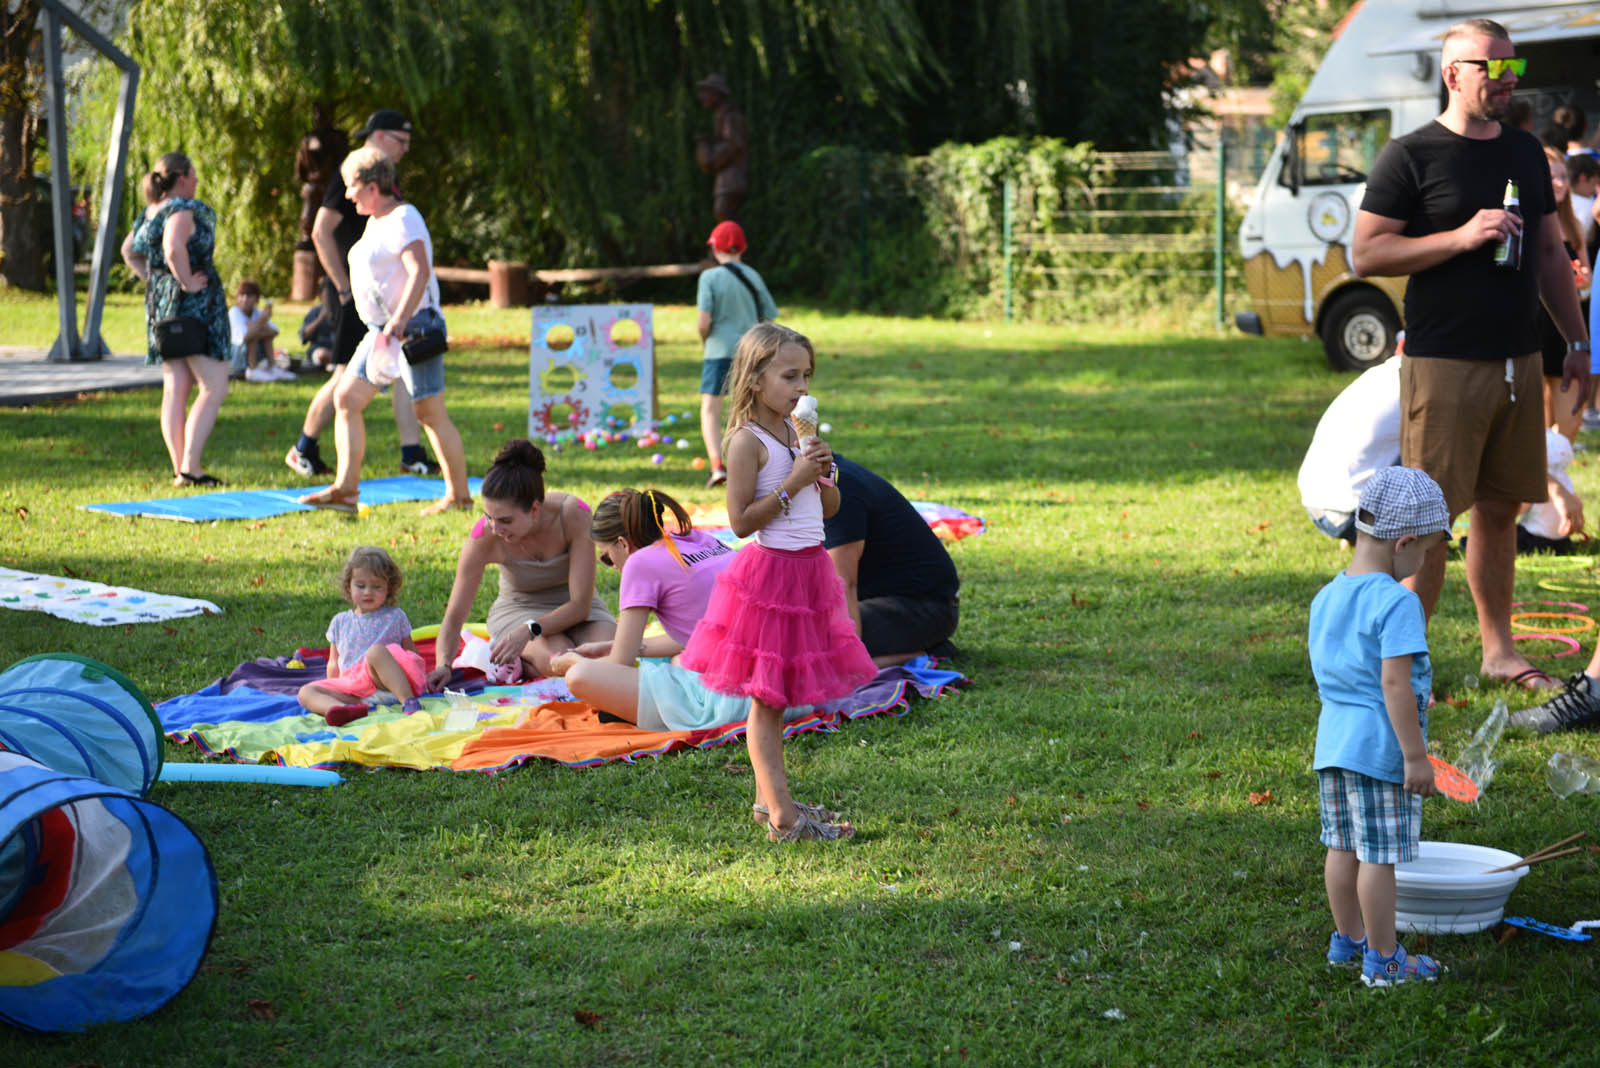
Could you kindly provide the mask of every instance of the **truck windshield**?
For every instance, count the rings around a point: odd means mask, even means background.
[[[1294,137],[1293,174],[1281,175],[1282,184],[1298,187],[1352,184],[1364,181],[1379,151],[1390,138],[1391,113],[1386,109],[1315,114],[1306,115],[1291,128]]]

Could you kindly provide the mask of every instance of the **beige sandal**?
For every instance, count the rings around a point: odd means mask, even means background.
[[[825,806],[797,802],[793,802],[798,811],[813,820],[825,823],[833,823],[839,821],[841,813],[827,809]],[[767,806],[757,802],[752,804],[752,820],[760,824],[770,824],[770,811]]]
[[[298,498],[298,503],[321,509],[330,510],[352,515],[359,514],[359,491],[342,493],[329,489],[304,495]]]
[[[474,505],[471,497],[455,499],[442,498],[426,506],[419,511],[420,515],[427,516],[443,514],[453,510],[470,511]]]
[[[776,825],[769,825],[768,841],[783,843],[806,840],[832,841],[854,837],[855,828],[848,822],[819,821],[807,815],[805,811],[799,810],[797,823],[786,830],[780,830]]]

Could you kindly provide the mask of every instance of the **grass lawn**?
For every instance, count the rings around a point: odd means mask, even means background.
[[[1318,706],[1303,645],[1308,603],[1345,557],[1305,520],[1293,479],[1316,418],[1341,386],[1314,343],[900,320],[802,310],[788,320],[818,343],[817,392],[836,448],[893,479],[908,496],[951,503],[988,519],[989,532],[951,547],[964,583],[959,667],[974,680],[966,692],[787,745],[797,795],[843,807],[861,832],[843,847],[772,848],[747,819],[753,786],[742,745],[578,772],[542,764],[499,776],[355,770],[334,790],[159,783],[151,795],[195,827],[217,864],[223,908],[204,971],[171,1005],[144,1020],[82,1036],[39,1038],[0,1030],[0,1065],[779,1064],[1594,1063],[1595,949],[1527,934],[1501,945],[1488,934],[1431,939],[1451,974],[1428,987],[1373,992],[1322,962],[1328,931],[1311,754]],[[156,701],[206,685],[243,660],[322,642],[339,562],[357,541],[388,546],[407,573],[402,605],[420,626],[441,614],[466,518],[419,518],[413,505],[382,506],[360,522],[322,513],[202,526],[86,514],[79,505],[171,494],[153,390],[0,413],[0,564],[212,599],[226,615],[101,631],[34,614],[0,611],[0,664],[41,651],[85,652],[124,671]],[[1596,736],[1508,737],[1500,744],[1501,769],[1478,806],[1428,801],[1423,836],[1528,851],[1595,824],[1600,797],[1554,798],[1542,776],[1554,749],[1600,756]],[[476,475],[527,419],[527,312],[452,307],[447,397]],[[234,387],[207,452],[208,467],[235,486],[296,486],[282,462],[315,383]],[[1460,563],[1454,560],[1431,636],[1438,691],[1465,702],[1434,709],[1433,748],[1453,758],[1498,697],[1530,704],[1509,690],[1463,688],[1477,668],[1476,629]],[[645,451],[628,447],[551,456],[550,485],[586,496],[652,483],[690,502],[713,501],[683,452],[652,468]],[[1600,872],[1589,854],[1534,868],[1512,897],[1512,911],[1563,924],[1600,915]],[[691,307],[657,307],[661,396],[667,411],[692,412],[699,373]],[[54,314],[44,301],[0,297],[0,338],[47,346]],[[393,474],[394,423],[371,408],[367,476]],[[138,304],[118,302],[108,334],[138,339]],[[1579,492],[1600,501],[1595,452],[1578,454]],[[1542,593],[1524,572],[1519,597],[1572,597]],[[1538,661],[1553,673],[1577,670],[1576,659]]]

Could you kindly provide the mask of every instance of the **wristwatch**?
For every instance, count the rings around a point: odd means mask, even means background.
[[[1573,352],[1587,352],[1591,351],[1591,344],[1589,339],[1582,340],[1570,341],[1568,344],[1568,351]]]
[[[542,633],[542,629],[541,625],[537,619],[530,619],[525,623],[530,639],[537,639]]]

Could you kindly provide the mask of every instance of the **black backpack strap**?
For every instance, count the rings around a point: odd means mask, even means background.
[[[768,317],[763,314],[760,298],[756,289],[750,280],[736,264],[730,261],[722,264],[744,287],[752,298],[757,315],[758,322],[768,321]]]

